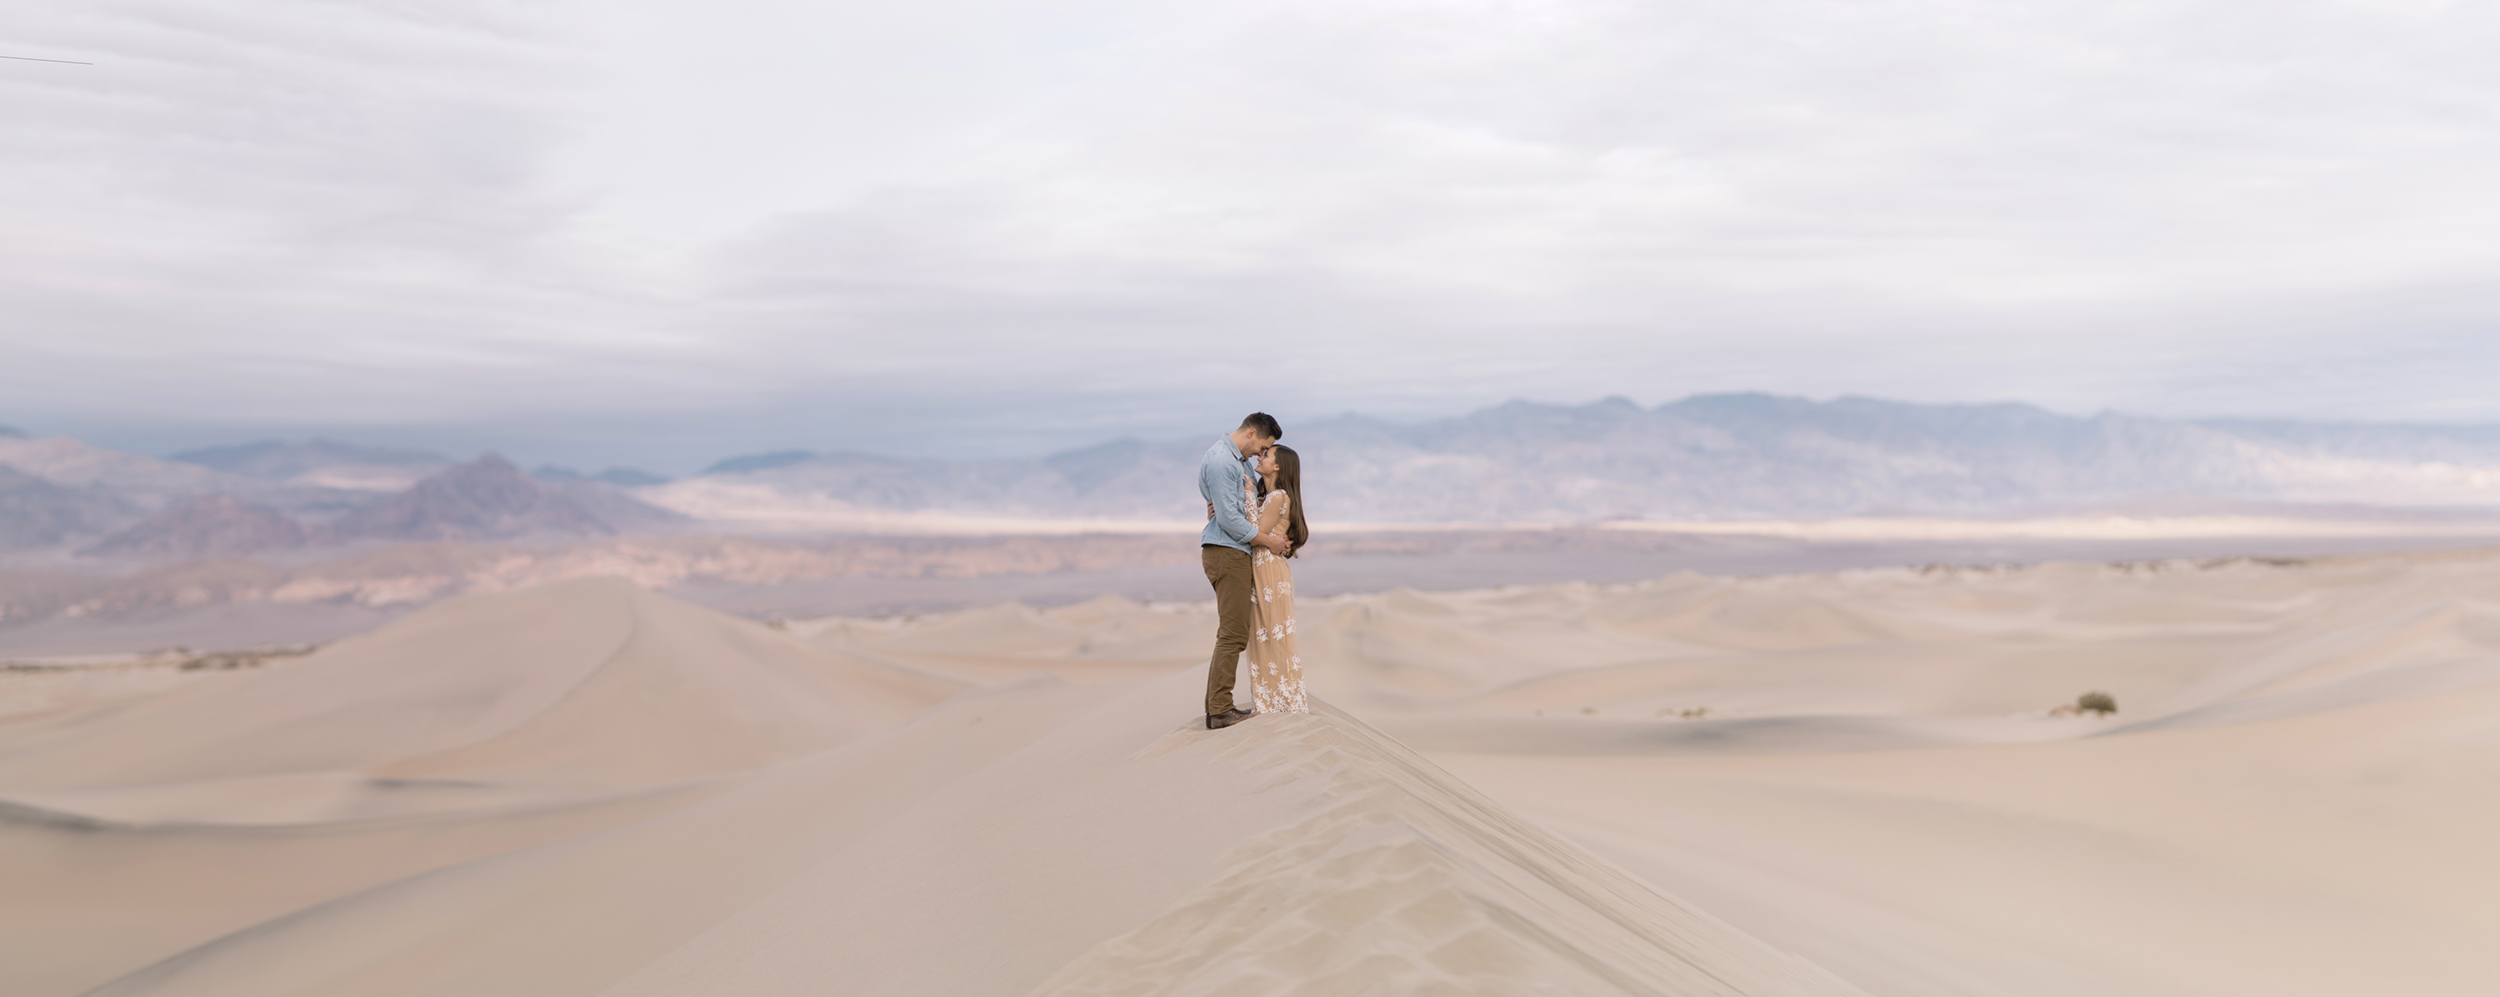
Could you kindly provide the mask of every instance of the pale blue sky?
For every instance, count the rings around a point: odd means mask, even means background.
[[[722,453],[787,446],[985,453],[1186,430],[1257,403],[1284,413],[1447,414],[1517,396],[1560,402],[1746,389],[1930,401],[2024,400],[2067,411],[2500,422],[2500,41],[2500,8],[2441,2],[1560,2],[1426,0],[837,4],[763,2],[269,3],[44,0],[0,23],[0,53],[95,61],[94,67],[0,61],[0,421],[150,450],[284,432],[467,448],[493,441],[524,458],[684,467]]]

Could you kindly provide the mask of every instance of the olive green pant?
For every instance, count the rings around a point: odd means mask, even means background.
[[[1202,561],[1206,575],[1214,591],[1218,613],[1218,628],[1208,675],[1205,709],[1209,716],[1227,713],[1235,708],[1233,693],[1239,660],[1248,645],[1254,609],[1252,559],[1247,553],[1223,545],[1202,545]]]

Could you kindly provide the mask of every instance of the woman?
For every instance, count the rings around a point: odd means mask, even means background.
[[[1253,556],[1253,639],[1248,650],[1253,678],[1254,707],[1257,712],[1307,712],[1293,610],[1293,581],[1289,561],[1308,540],[1308,530],[1302,509],[1298,453],[1280,444],[1272,447],[1258,461],[1258,495],[1253,495],[1248,481],[1244,486],[1246,511],[1261,536],[1276,539],[1256,546]]]

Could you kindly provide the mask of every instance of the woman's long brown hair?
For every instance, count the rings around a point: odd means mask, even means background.
[[[1286,556],[1293,557],[1307,541],[1309,536],[1301,490],[1299,457],[1297,452],[1281,444],[1272,447],[1278,468],[1276,488],[1286,493],[1289,501],[1287,536],[1291,544]]]

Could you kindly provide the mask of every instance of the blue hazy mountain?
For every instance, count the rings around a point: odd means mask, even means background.
[[[570,468],[549,464],[543,464],[529,472],[531,477],[549,484],[566,484],[585,481],[602,483],[627,488],[666,483],[672,478],[634,468],[611,467],[596,473],[587,474]]]
[[[566,537],[599,537],[667,526],[684,520],[677,514],[645,504],[610,486],[580,481],[552,485],[536,479],[498,455],[492,453],[430,475],[408,489],[351,510],[324,526],[321,538],[330,540],[463,541]]]
[[[432,470],[451,466],[458,462],[444,455],[427,451],[362,445],[322,439],[299,442],[272,440],[197,449],[169,455],[168,459],[253,478],[275,481],[293,479],[313,471],[343,466],[378,467],[402,467]]]
[[[744,473],[790,466],[817,458],[818,454],[803,450],[783,450],[770,452],[735,456],[721,460],[709,466],[699,473],[703,475]]]
[[[1700,395],[1649,408],[1618,397],[1576,407],[1516,401],[1452,418],[1402,424],[1355,416],[1288,421],[1285,442],[1302,453],[1312,512],[1340,520],[1387,522],[1566,522],[1629,518],[1680,519],[1822,517],[1863,514],[1990,514],[2144,502],[2200,500],[2436,506],[2500,505],[2500,427],[2157,419],[2110,413],[2074,417],[2023,404],[1928,405],[1849,397],[1826,401],[1761,394]],[[707,477],[768,486],[798,499],[831,500],[870,510],[1125,518],[1192,518],[1202,513],[1192,476],[1197,458],[1226,426],[1214,426],[1204,436],[1160,441],[1122,439],[1033,460],[955,461],[793,451],[723,461]]]
[[[1303,453],[1311,513],[1339,523],[1585,522],[1614,519],[1816,518],[1868,514],[1986,515],[2121,506],[2185,509],[2222,503],[2330,503],[2388,506],[2500,507],[2500,427],[2145,418],[2114,413],[2073,417],[2022,404],[1926,405],[1857,398],[1821,401],[1761,394],[1702,395],[1648,408],[1618,397],[1580,406],[1513,402],[1446,419],[1402,424],[1352,415],[1286,421],[1287,443]],[[135,554],[285,547],[291,534],[264,509],[298,519],[307,542],[591,536],[693,528],[677,512],[723,516],[724,503],[1013,517],[1194,520],[1203,514],[1194,483],[1198,458],[1227,425],[1184,437],[1117,439],[1036,459],[954,460],[792,450],[729,458],[699,477],[661,484],[621,468],[590,477],[552,467],[528,475],[496,458],[455,466],[441,455],[322,441],[257,443],[188,453],[173,463],[55,440],[0,436],[0,550],[80,545]],[[237,502],[190,502],[201,495],[232,495]]]
[[[0,550],[49,546],[82,537],[92,536],[123,526],[142,514],[135,504],[105,489],[61,485],[0,463]]]

